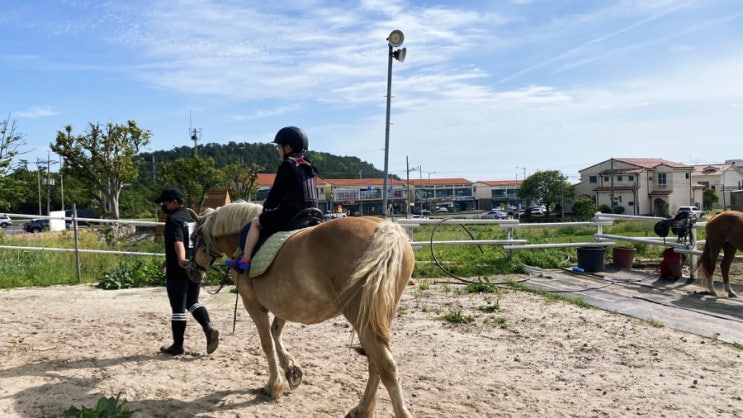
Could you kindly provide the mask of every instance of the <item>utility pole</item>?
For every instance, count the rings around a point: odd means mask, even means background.
[[[191,113],[189,110],[189,131],[190,139],[195,142],[194,143],[194,156],[198,155],[197,141],[198,142],[201,136],[201,129],[192,128],[191,125]]]
[[[198,156],[198,146],[197,144],[200,138],[201,134],[201,129],[197,129],[195,128],[190,131],[191,133],[191,137],[190,137],[194,142],[194,156]]]
[[[45,178],[47,189],[47,215],[49,215],[51,207],[51,187],[53,184],[53,180],[50,176],[50,168],[51,164],[57,164],[57,161],[50,160],[50,152],[48,152],[48,156],[47,160],[41,160],[37,158],[37,175],[40,168],[44,165],[46,165],[46,173],[47,177]],[[39,214],[42,215],[41,202],[41,182],[40,175],[38,175],[39,183]]]
[[[59,172],[60,176],[60,180],[61,200],[61,210],[65,210],[64,193],[64,187],[62,170],[63,168],[63,160],[61,155],[58,157],[60,158],[59,165],[60,163],[60,168]]]
[[[359,216],[363,216],[363,193],[362,189],[359,188]],[[362,170],[359,170],[359,178],[360,182],[361,183],[362,177]],[[363,186],[360,184],[359,187]]]

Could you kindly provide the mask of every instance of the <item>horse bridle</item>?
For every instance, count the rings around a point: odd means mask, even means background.
[[[193,240],[194,244],[193,247],[193,251],[189,260],[189,265],[192,269],[194,268],[199,271],[205,273],[212,268],[214,261],[222,256],[222,254],[216,254],[211,251],[208,245],[205,245],[208,262],[206,266],[202,266],[195,261],[195,257],[196,249],[203,245],[204,245],[203,238],[203,234],[201,228],[197,228],[195,232],[195,236]]]

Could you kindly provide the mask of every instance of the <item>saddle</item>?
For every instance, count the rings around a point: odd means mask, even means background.
[[[290,221],[288,230],[294,230],[312,226],[318,225],[323,222],[323,212],[315,207],[310,207],[305,209],[304,209],[295,215]]]
[[[665,239],[669,234],[669,230],[678,237],[677,242],[685,242],[697,220],[697,216],[689,212],[680,212],[674,216],[657,222],[654,226],[654,232],[660,237],[664,238],[664,242],[665,244]]]
[[[302,210],[293,217],[290,221],[287,230],[274,232],[261,231],[258,241],[255,248],[252,253],[252,259],[249,277],[255,277],[263,274],[273,261],[276,254],[286,240],[300,230],[306,228],[318,225],[323,222],[323,213],[317,208],[311,207]],[[240,248],[244,247],[245,241],[250,224],[249,222],[244,227],[240,237],[239,244]]]

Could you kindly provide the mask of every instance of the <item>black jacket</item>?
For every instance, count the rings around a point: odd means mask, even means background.
[[[287,229],[291,220],[298,212],[310,207],[317,207],[317,172],[312,163],[301,154],[294,154],[283,161],[279,167],[272,187],[264,203],[264,209],[259,219],[262,227],[268,231],[277,231]]]

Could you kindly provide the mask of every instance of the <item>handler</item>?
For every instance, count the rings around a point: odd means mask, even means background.
[[[165,225],[164,237],[166,258],[162,265],[166,275],[166,288],[172,312],[171,325],[173,337],[173,344],[168,347],[161,347],[160,351],[165,354],[176,356],[184,353],[183,345],[187,319],[186,308],[200,324],[206,336],[208,354],[214,352],[218,346],[219,340],[219,332],[212,327],[206,307],[198,303],[200,285],[190,280],[187,275],[188,259],[187,249],[189,245],[187,222],[191,221],[191,217],[183,205],[183,194],[177,187],[167,187],[154,202],[161,205],[162,211],[168,215]]]

